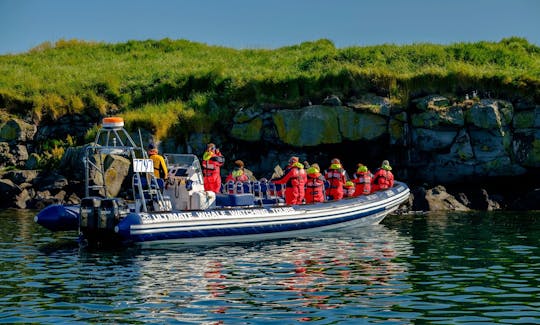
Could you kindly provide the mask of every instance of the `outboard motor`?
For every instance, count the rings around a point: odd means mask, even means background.
[[[89,197],[81,200],[80,220],[79,222],[81,235],[88,245],[95,246],[101,246],[106,245],[111,242],[117,242],[116,234],[114,230],[115,227],[123,217],[129,213],[129,209],[124,201],[119,198],[111,198]]]
[[[97,197],[88,197],[81,200],[80,209],[80,217],[79,224],[81,231],[94,231],[97,227],[98,211],[101,205],[101,198]]]

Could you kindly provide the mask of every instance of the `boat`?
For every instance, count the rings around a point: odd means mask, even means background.
[[[204,190],[202,169],[197,156],[190,154],[163,154],[169,170],[169,175],[166,181],[155,177],[153,164],[142,144],[137,144],[125,129],[123,119],[118,117],[108,117],[103,120],[94,142],[85,147],[84,161],[85,177],[85,194],[78,205],[53,204],[40,211],[33,219],[40,225],[52,231],[78,230],[80,244],[94,246],[164,243],[172,242],[186,244],[192,244],[249,241],[291,237],[317,231],[355,226],[364,226],[378,224],[389,214],[393,213],[408,200],[410,191],[405,183],[396,181],[392,188],[357,197],[311,204],[286,205],[282,197],[282,190],[278,185],[263,180],[243,183],[224,184],[222,194]],[[122,184],[128,183],[127,189],[119,189],[117,177],[122,173],[126,174]]]

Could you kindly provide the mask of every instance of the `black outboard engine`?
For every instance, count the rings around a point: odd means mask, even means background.
[[[122,218],[130,212],[125,202],[119,198],[110,198],[88,197],[81,200],[80,217],[79,223],[80,227],[80,232],[85,243],[91,246],[106,246],[114,243],[118,243],[119,239],[114,229]]]

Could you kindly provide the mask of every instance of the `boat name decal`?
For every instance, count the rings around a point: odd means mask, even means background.
[[[185,212],[158,213],[154,214],[141,213],[141,220],[143,224],[147,224],[165,222],[180,221],[193,218],[211,218],[225,216],[262,216],[276,214],[289,213],[295,211],[293,207],[276,207],[278,208],[260,209],[232,210],[207,211]]]

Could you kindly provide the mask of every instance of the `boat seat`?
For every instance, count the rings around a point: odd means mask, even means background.
[[[232,181],[228,181],[224,186],[224,191],[221,191],[225,194],[234,194],[236,190],[235,183]]]
[[[252,181],[251,184],[252,193],[254,194],[255,198],[256,198],[260,199],[264,197],[264,193],[262,190],[262,186],[260,181]]]
[[[242,194],[216,194],[216,206],[254,206],[255,202],[253,194],[249,193],[244,193]]]

